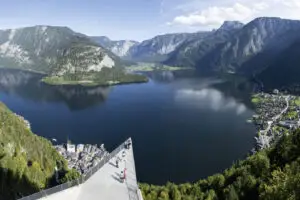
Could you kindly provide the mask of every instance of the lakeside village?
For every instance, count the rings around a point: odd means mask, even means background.
[[[98,147],[97,145],[85,144],[80,144],[76,145],[69,142],[67,144],[57,145],[54,146],[57,151],[68,161],[68,167],[71,169],[75,169],[81,174],[85,174],[92,168],[97,165],[100,161],[106,157],[109,153],[104,147],[104,143]],[[32,129],[29,121],[27,120],[22,116],[15,113],[14,113],[19,119],[23,121],[28,129]],[[56,139],[53,138],[52,141],[56,143]]]
[[[79,173],[83,175],[88,173],[91,169],[97,165],[105,158],[109,155],[109,152],[105,149],[104,144],[99,145],[83,144],[77,144],[79,145],[72,144],[69,140],[66,144],[56,145],[54,145],[54,147],[68,162],[68,168],[77,170]],[[31,126],[29,121],[27,120],[22,116],[15,113],[14,113],[18,118],[24,122],[27,128],[31,130]],[[131,140],[127,140],[123,148],[130,149],[131,144]],[[116,166],[118,169],[118,163],[122,161],[122,159],[118,157],[117,156],[116,162]],[[54,138],[53,137],[52,142],[56,142],[58,141]],[[123,158],[125,155],[125,151],[123,151],[122,156]],[[125,177],[125,173],[124,171],[124,175]]]
[[[103,159],[109,154],[104,147],[104,144],[100,145],[100,146],[88,144],[82,144],[74,145],[76,144],[71,144],[68,142],[67,144],[57,145],[56,144],[55,148],[68,162],[68,166],[70,169],[72,168],[76,170],[81,174],[86,174],[89,170],[97,165]]]
[[[57,145],[56,144],[55,148],[68,162],[68,166],[70,169],[72,168],[76,170],[81,174],[83,175],[88,173],[91,169],[99,164],[101,160],[105,159],[109,154],[109,152],[104,148],[104,144],[103,144],[98,147],[97,145],[85,144],[80,144],[76,145],[69,142],[67,144]],[[132,145],[131,139],[130,139],[125,142],[124,147],[126,149],[130,149],[131,143]],[[115,167],[119,168],[119,164],[122,160],[119,156],[115,159],[116,165],[115,163]],[[122,170],[123,177],[125,178],[125,168],[123,172]],[[123,158],[126,154],[124,150],[122,153]]]
[[[292,130],[296,129],[300,127],[300,96],[295,96],[288,94],[282,94],[279,90],[275,89],[272,94],[264,93],[258,93],[252,96],[252,103],[254,103],[256,107],[256,113],[251,120],[247,120],[250,122],[253,122],[258,132],[255,138],[255,146],[253,150],[252,148],[252,153],[268,147],[273,144],[284,134],[288,134]]]

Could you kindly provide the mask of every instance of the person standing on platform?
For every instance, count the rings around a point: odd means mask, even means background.
[[[124,182],[126,179],[126,168],[124,168],[124,174],[123,172],[124,177],[123,175]]]
[[[119,158],[117,158],[116,161],[116,167],[119,168]]]

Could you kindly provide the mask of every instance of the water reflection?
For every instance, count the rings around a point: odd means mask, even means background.
[[[55,138],[61,142],[65,142],[68,137],[75,143],[104,143],[109,150],[113,149],[128,137],[132,137],[134,144],[137,174],[139,181],[157,184],[164,184],[168,181],[179,183],[194,181],[225,169],[235,160],[241,159],[253,146],[253,137],[256,129],[250,124],[245,123],[254,113],[249,109],[246,103],[251,91],[251,85],[235,77],[224,78],[220,77],[201,77],[185,72],[155,72],[149,75],[152,79],[149,83],[121,85],[112,88],[52,87],[45,85],[40,82],[41,75],[34,75],[23,72],[12,73],[7,71],[0,74],[0,100],[6,104],[15,112],[23,116],[30,121],[34,132],[48,138]],[[71,111],[88,108],[77,113]]]
[[[158,82],[171,82],[177,79],[184,78],[188,78],[195,77],[196,73],[196,71],[192,70],[177,70],[175,71],[160,71],[142,72],[142,74],[143,74],[150,78],[150,79],[154,80]]]
[[[177,91],[176,96],[175,98],[177,102],[190,106],[194,108],[206,108],[204,109],[210,108],[211,110],[219,112],[220,111],[234,110],[238,116],[246,111],[246,107],[245,105],[241,103],[236,101],[234,98],[230,98],[226,97],[223,93],[215,89],[211,88],[203,88],[205,89],[198,90],[188,89],[184,89]]]
[[[43,75],[24,71],[19,70],[5,69],[0,69],[0,90],[4,93],[12,95],[16,95],[27,99],[39,102],[64,102],[68,106],[70,110],[79,110],[103,103],[106,99],[111,89],[112,88],[106,87],[94,87],[70,86],[50,86],[45,84],[39,81]]]

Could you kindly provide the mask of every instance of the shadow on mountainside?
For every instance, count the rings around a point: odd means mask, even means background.
[[[29,181],[27,177],[18,173],[14,173],[10,170],[4,169],[5,168],[0,168],[0,199],[10,200],[14,200],[19,198],[23,196],[26,196],[39,191],[38,187]]]

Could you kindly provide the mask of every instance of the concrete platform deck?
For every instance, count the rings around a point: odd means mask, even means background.
[[[133,151],[132,147],[128,150],[124,149],[114,157],[109,160],[106,164],[93,175],[84,183],[78,186],[73,187],[69,189],[56,193],[46,197],[42,198],[42,200],[100,200],[142,200],[139,189],[138,190]],[[126,167],[126,180],[123,182],[120,177],[122,176],[121,173]],[[119,168],[115,167],[117,156],[123,160],[119,162]],[[122,157],[123,151],[125,151],[125,155],[126,156]]]

